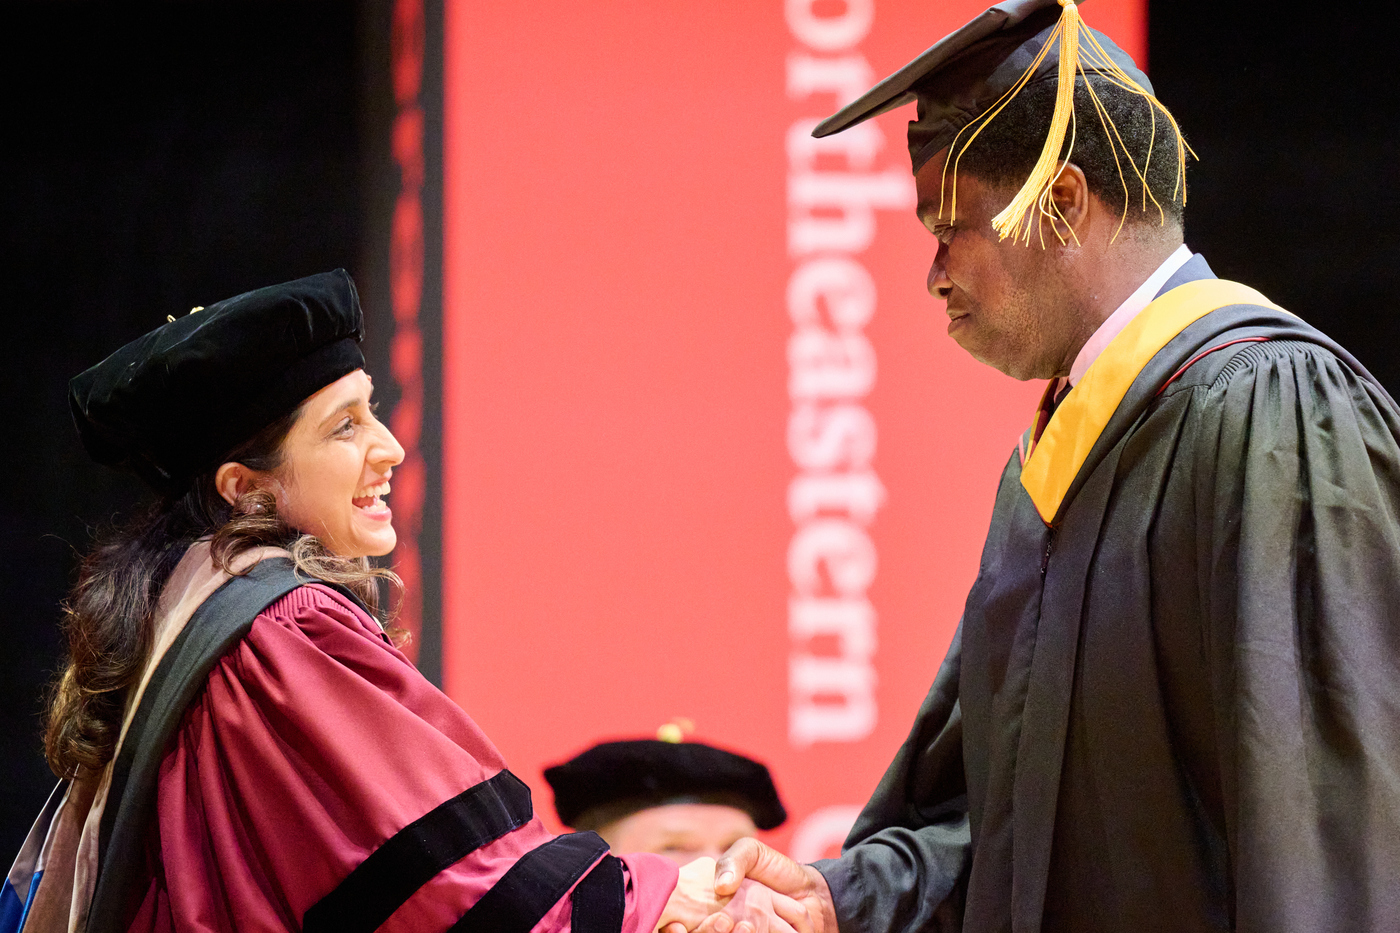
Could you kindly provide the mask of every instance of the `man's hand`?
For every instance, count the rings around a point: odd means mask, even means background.
[[[714,892],[715,860],[701,857],[681,868],[678,882],[657,924],[659,933],[686,933],[699,927],[710,933],[817,933],[808,919],[806,908],[794,899],[770,890],[755,882],[742,880],[731,885],[729,894],[719,895]]]
[[[777,919],[784,920],[803,933],[839,933],[829,888],[823,876],[813,867],[799,863],[752,838],[738,840],[716,863],[714,891],[719,898],[734,896],[757,882],[769,889]],[[763,933],[764,928],[751,925],[750,919],[734,915],[734,911],[727,909],[712,916],[701,925],[696,933]]]

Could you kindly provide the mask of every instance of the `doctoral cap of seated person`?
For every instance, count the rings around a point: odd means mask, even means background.
[[[1147,77],[1109,37],[1085,25],[1073,0],[1008,0],[993,6],[942,39],[848,105],[816,126],[812,135],[819,138],[835,134],[909,102],[917,102],[917,118],[909,123],[908,144],[914,172],[956,140],[960,153],[1025,86],[1055,81],[1057,93],[1044,150],[1018,194],[992,224],[1002,236],[1028,238],[1031,225],[1025,222],[1032,207],[1048,212],[1048,195],[1074,119],[1073,92],[1076,76],[1095,77],[1142,96],[1163,118],[1163,144],[1174,145],[1184,192],[1185,143],[1170,113],[1156,100]],[[1121,165],[1126,177],[1144,169],[1125,158]],[[945,168],[956,177],[956,166]]]
[[[365,364],[360,348],[363,326],[358,294],[348,273],[338,270],[250,291],[174,318],[126,345],[69,382],[70,410],[85,448],[96,462],[133,471],[161,494],[181,495],[196,477],[224,462],[225,455],[297,406],[316,391]]]
[[[568,761],[546,769],[544,775],[553,790],[556,810],[563,824],[578,829],[595,829],[643,809],[679,803],[721,804],[747,812],[758,829],[768,830],[783,824],[787,815],[766,766],[747,757],[699,742],[641,739],[605,742],[594,746]]]

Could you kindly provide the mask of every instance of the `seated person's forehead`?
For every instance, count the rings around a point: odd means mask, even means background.
[[[720,804],[679,803],[666,804],[637,811],[598,828],[599,833],[615,852],[683,853],[695,856],[722,852],[739,839],[754,834],[757,829],[748,813],[740,809]]]
[[[747,834],[757,830],[749,814],[738,808],[721,804],[695,803],[676,803],[647,808],[627,815],[606,825],[614,827],[678,837],[721,832],[739,831]]]

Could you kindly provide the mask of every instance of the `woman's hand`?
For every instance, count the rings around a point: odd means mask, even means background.
[[[666,904],[657,926],[658,930],[664,933],[687,933],[697,927],[707,917],[716,912],[729,902],[729,896],[719,900],[714,894],[715,860],[709,857],[701,857],[680,868],[678,882]]]

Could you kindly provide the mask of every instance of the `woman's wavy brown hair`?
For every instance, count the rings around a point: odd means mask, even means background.
[[[100,770],[114,755],[129,690],[139,680],[151,648],[154,617],[162,590],[186,550],[200,538],[210,538],[214,564],[225,571],[239,555],[255,547],[271,545],[288,549],[301,575],[344,585],[380,616],[380,581],[397,591],[402,584],[392,571],[372,567],[366,558],[349,559],[335,556],[314,536],[301,534],[278,517],[274,496],[264,491],[248,492],[231,505],[217,493],[214,470],[198,478],[187,493],[155,503],[128,525],[105,532],[80,565],[78,580],[63,607],[63,628],[69,647],[69,662],[52,687],[46,718],[45,749],[50,768],[61,777],[74,777],[83,769]],[[301,412],[298,408],[261,431],[224,458],[259,471],[276,470],[282,463],[282,444]],[[396,643],[403,641],[403,631],[389,628]]]

